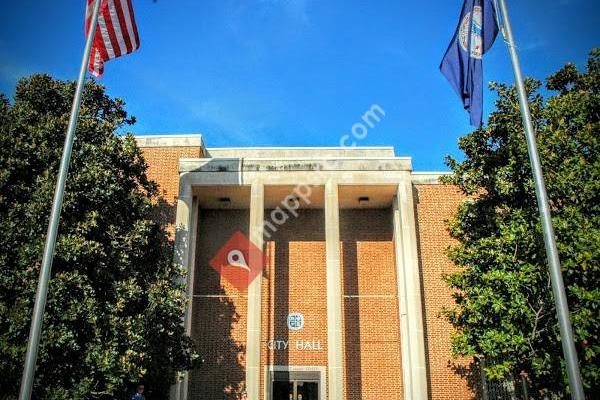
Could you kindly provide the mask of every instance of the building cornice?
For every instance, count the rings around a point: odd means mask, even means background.
[[[197,159],[181,158],[179,162],[179,173],[192,172],[267,172],[271,173],[282,172],[305,171],[373,171],[381,172],[388,171],[410,171],[412,167],[411,158],[389,157],[358,157],[354,158],[344,157],[313,157],[309,158],[201,158]]]
[[[429,185],[433,185],[442,184],[439,179],[443,176],[448,176],[453,174],[450,172],[413,172],[411,175],[412,183],[415,184],[425,185],[425,184]]]
[[[136,135],[135,137],[138,147],[144,148],[157,147],[198,147],[202,148],[204,154],[206,154],[206,149],[204,145],[202,134],[193,134],[177,135]]]

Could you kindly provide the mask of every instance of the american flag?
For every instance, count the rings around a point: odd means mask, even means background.
[[[132,52],[139,48],[140,44],[137,28],[135,21],[131,0],[102,0],[101,6],[100,10],[88,67],[90,72],[97,77],[101,77],[104,69],[104,62]],[[96,0],[87,0],[86,17],[86,24],[85,24],[86,36],[89,31],[94,5]]]

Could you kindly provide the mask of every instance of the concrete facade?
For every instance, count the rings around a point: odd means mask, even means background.
[[[472,399],[473,391],[458,371],[470,361],[450,358],[450,325],[438,317],[442,305],[451,305],[450,293],[440,275],[453,269],[443,253],[451,243],[443,221],[451,217],[463,198],[453,187],[438,184],[439,173],[413,173],[410,157],[396,157],[392,147],[308,148],[205,148],[202,138],[180,137],[145,137],[138,140],[149,165],[149,176],[162,187],[159,216],[175,235],[175,262],[187,269],[189,304],[184,323],[205,362],[172,389],[171,399],[274,399],[287,378],[292,399],[313,399]],[[269,258],[261,273],[244,288],[235,287],[209,265],[212,257],[237,230],[243,233]],[[291,329],[286,320],[294,313],[302,314],[304,322],[302,329]]]

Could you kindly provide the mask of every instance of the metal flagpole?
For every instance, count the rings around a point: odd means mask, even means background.
[[[572,329],[569,315],[568,304],[563,280],[560,268],[560,262],[556,245],[545,185],[538,153],[537,146],[526,93],[522,77],[519,58],[515,46],[512,31],[505,0],[500,0],[503,18],[502,32],[508,47],[513,67],[522,117],[534,181],[538,206],[543,229],[543,233],[557,315],[560,329],[562,347],[567,367],[568,377],[573,400],[584,400],[584,395],[576,350],[574,344]]]
[[[62,155],[58,177],[55,189],[53,202],[44,250],[29,336],[19,396],[19,400],[30,400],[32,389],[44,312],[50,275],[65,187],[75,133],[88,63],[92,46],[100,7],[102,0],[96,0],[91,19],[73,103]]]

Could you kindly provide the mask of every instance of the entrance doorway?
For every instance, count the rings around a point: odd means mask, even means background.
[[[322,393],[321,371],[298,371],[289,370],[285,371],[270,371],[270,387],[268,391],[268,400],[323,400]]]
[[[319,400],[319,382],[311,381],[306,381],[295,380],[291,381],[273,381],[273,387],[272,400]]]

